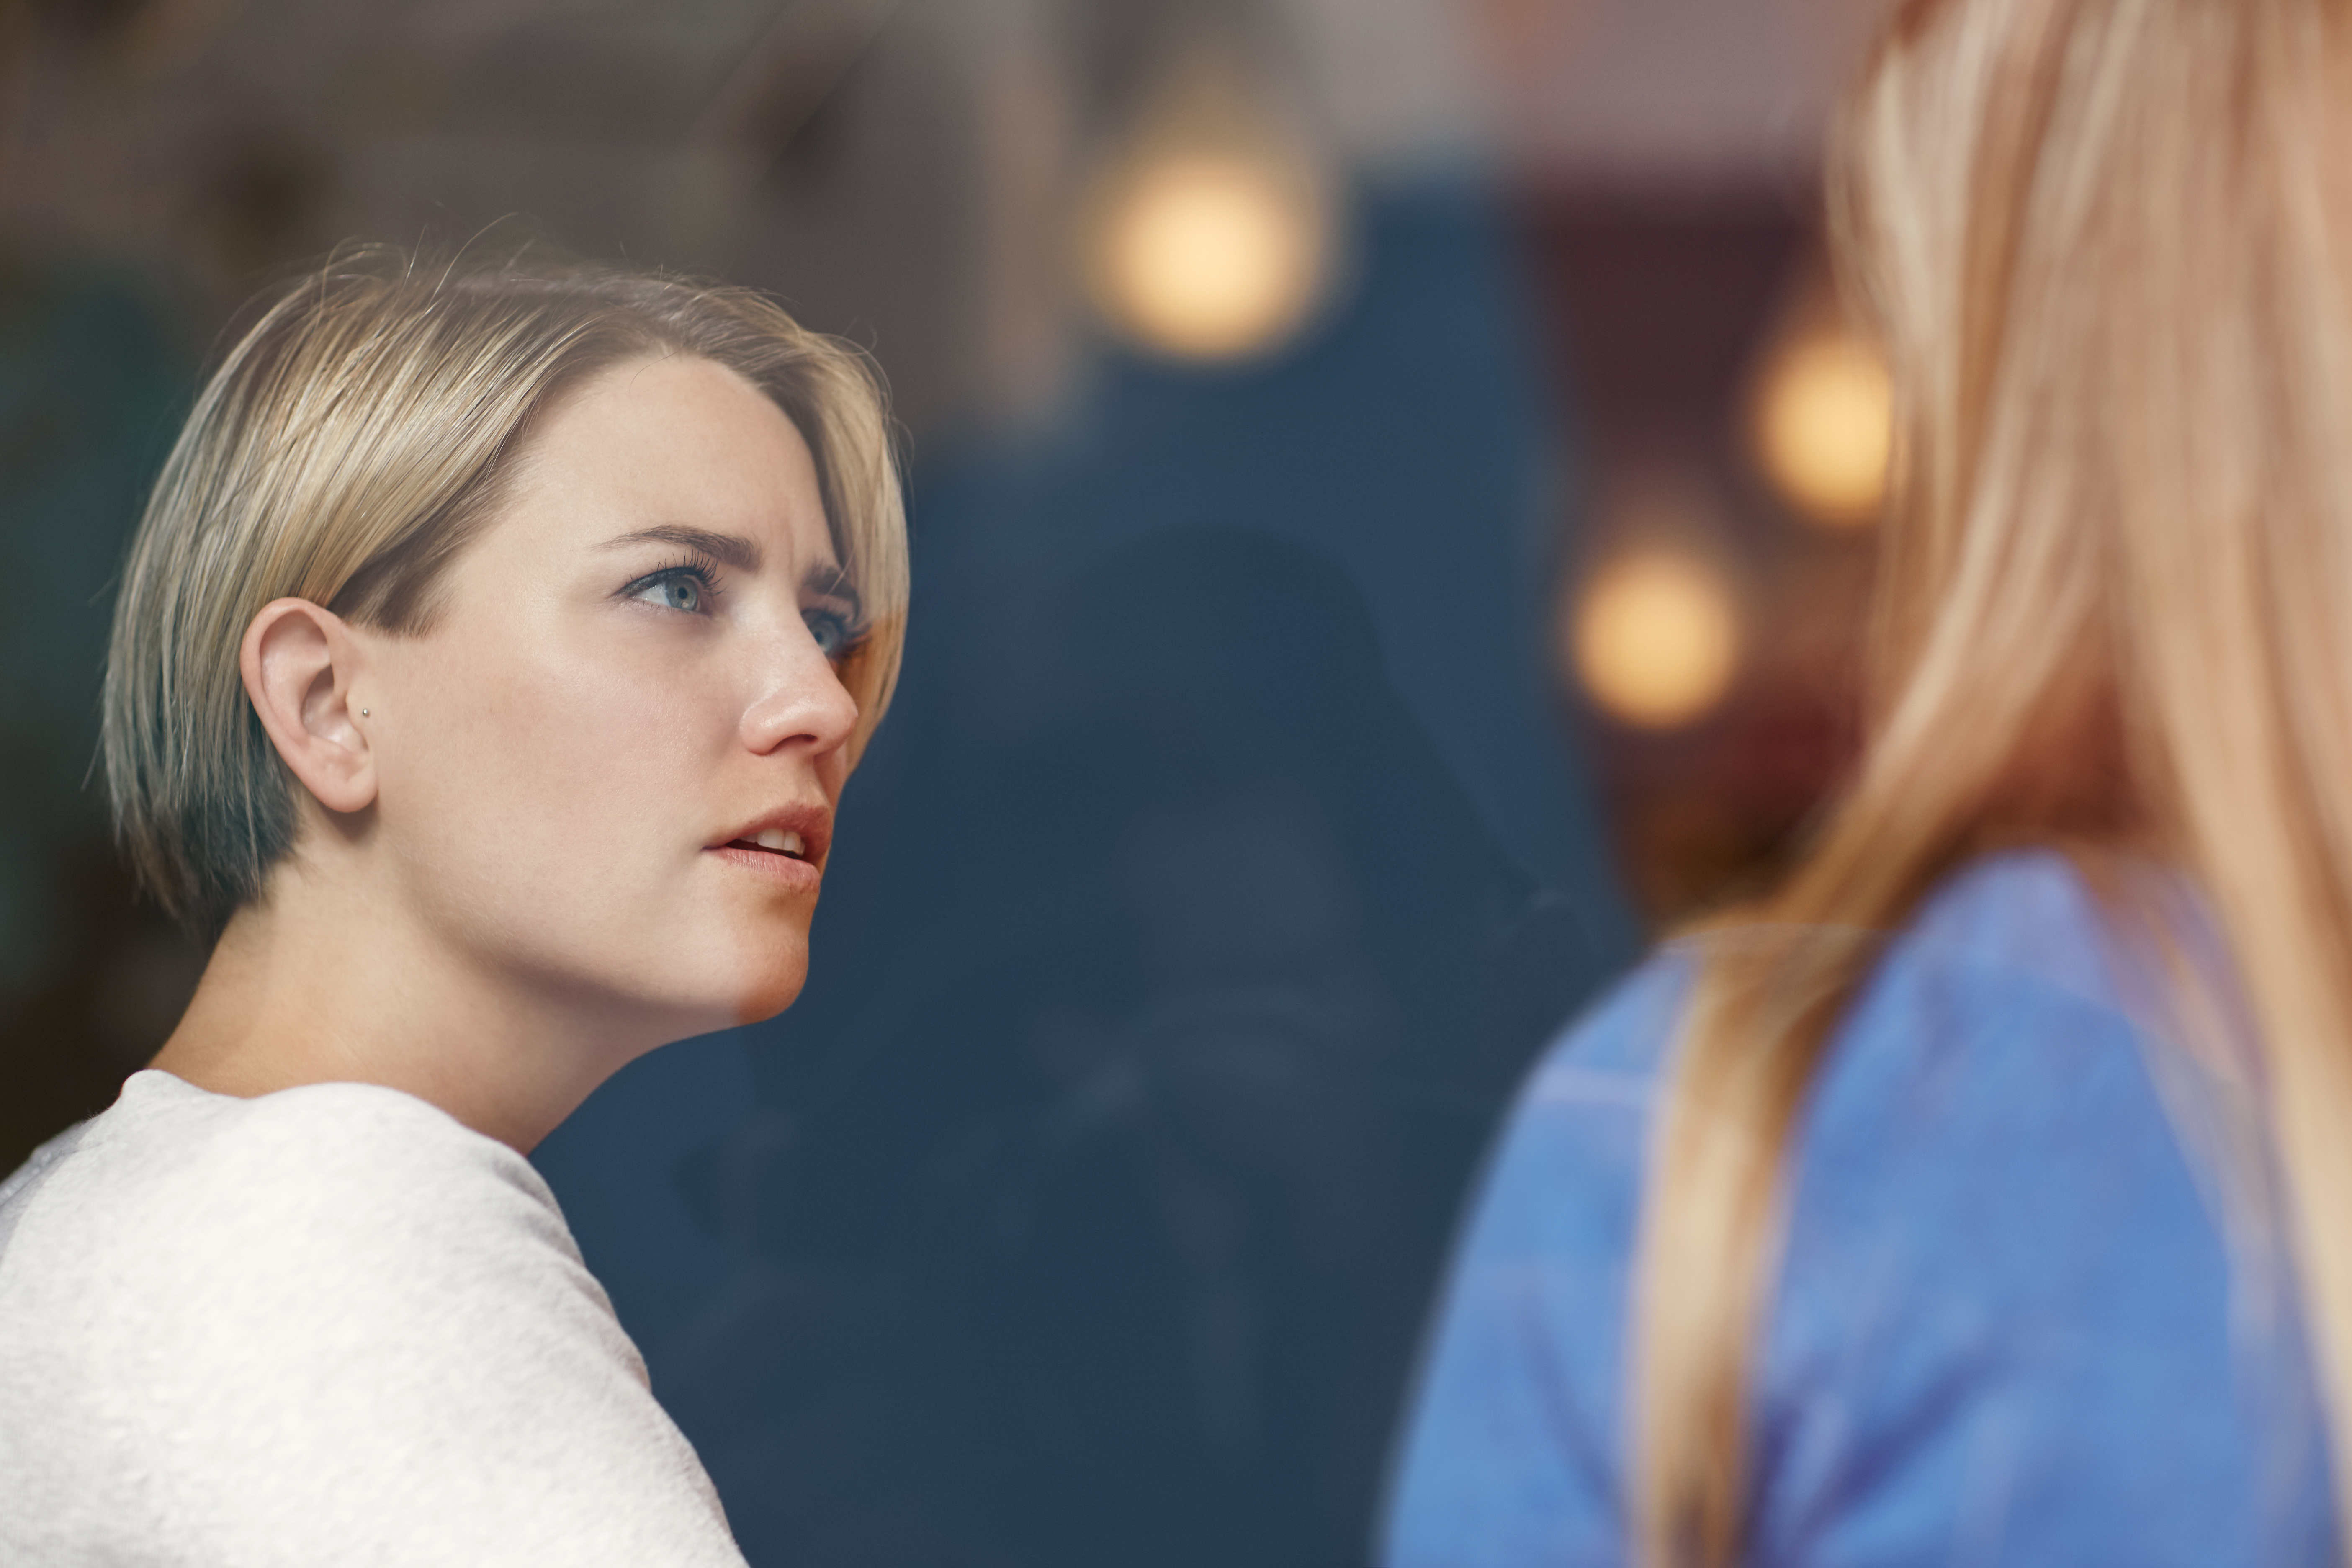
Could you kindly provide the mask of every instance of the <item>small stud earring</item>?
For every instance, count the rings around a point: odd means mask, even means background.
[[[361,710],[362,717],[366,717],[370,716],[371,710],[363,707]]]

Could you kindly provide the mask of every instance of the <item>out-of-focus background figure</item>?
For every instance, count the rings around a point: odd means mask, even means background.
[[[2352,314],[2346,297],[2352,200],[2341,166],[2352,18],[2336,0],[1906,0],[1891,11],[1842,110],[1829,179],[1836,257],[1888,349],[1900,456],[1884,515],[1863,754],[1786,877],[1678,935],[1564,1037],[1524,1086],[1463,1235],[1392,1493],[1386,1568],[1913,1563],[2337,1564],[2352,1537]]]
[[[1655,929],[1768,877],[1850,746],[1860,597],[1888,454],[1885,373],[1841,319],[1818,258],[1821,115],[1876,8],[1869,0],[22,0],[0,9],[0,555],[16,595],[0,637],[0,1168],[108,1100],[176,1017],[203,955],[129,898],[89,773],[110,584],[146,482],[223,324],[259,284],[346,237],[618,258],[763,287],[877,356],[904,422],[918,567],[906,685],[849,801],[859,822],[827,880],[817,982],[775,1025],[670,1048],[619,1077],[537,1156],[757,1563],[1357,1563],[1450,1226],[1510,1088],[1549,1036]]]

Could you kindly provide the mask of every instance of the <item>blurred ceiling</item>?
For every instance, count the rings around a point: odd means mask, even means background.
[[[584,253],[726,274],[784,290],[815,321],[877,348],[915,426],[1051,405],[1075,353],[1067,240],[1077,191],[1178,52],[1206,37],[1247,61],[1258,91],[1353,183],[1497,165],[1533,185],[1750,186],[1807,183],[1825,104],[1877,0],[0,0],[0,228],[11,251],[137,258],[182,269],[223,309],[271,271],[351,237],[459,245],[494,224],[498,246],[536,234]]]
[[[1519,166],[1551,183],[1685,187],[1811,184],[1829,108],[1885,0],[1486,0],[1502,144]]]

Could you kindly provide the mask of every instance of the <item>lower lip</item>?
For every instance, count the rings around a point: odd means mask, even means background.
[[[821,883],[821,870],[813,863],[774,852],[742,847],[730,844],[705,851],[766,879],[783,890],[814,892]]]

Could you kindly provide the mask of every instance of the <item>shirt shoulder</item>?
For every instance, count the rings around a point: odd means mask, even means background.
[[[1802,1110],[1783,1164],[1788,1215],[1749,1405],[1759,1560],[1787,1563],[1926,1556],[1954,1548],[2006,1563],[2322,1562],[2333,1549],[2325,1448],[2299,1327],[2221,1201],[2216,1163],[2232,1152],[2190,1142],[2183,1130],[2216,1093],[2176,1037],[2156,952],[2064,857],[2023,851],[1979,862],[1948,880],[1885,948],[1850,1005]],[[2141,889],[2134,918],[2162,909],[2163,889]],[[2245,1308],[2263,1298],[2286,1307],[2258,1321]]]
[[[2252,1374],[2237,1350],[2229,1248],[2154,1075],[2167,1049],[2134,960],[2083,879],[2058,855],[2021,853],[1983,861],[1948,879],[1902,931],[1884,937],[1811,1091],[1785,1158],[1788,1226],[1751,1398],[1759,1562],[1932,1559],[1954,1541],[2003,1561],[2294,1561],[2329,1529],[2321,1450],[2292,1332]],[[1460,1242],[1391,1497],[1388,1549],[1395,1564],[1615,1561],[1622,1557],[1627,1306],[1654,1123],[1694,982],[1714,942],[1746,940],[1735,928],[1675,944],[1632,975],[1549,1049],[1514,1107]],[[2193,1425],[2166,1415],[2188,1407],[2210,1413]]]
[[[212,1094],[152,1069],[131,1076],[115,1107],[77,1130],[79,1135],[28,1194],[26,1220],[52,1205],[105,1205],[105,1223],[86,1233],[90,1240],[150,1226],[240,1230],[293,1244],[334,1238],[350,1226],[313,1225],[318,1215],[484,1205],[499,1214],[553,1209],[551,1195],[523,1157],[412,1095],[369,1084],[323,1082],[247,1099]]]
[[[144,1074],[16,1199],[15,1235],[0,1266],[0,1458],[54,1498],[51,1509],[0,1510],[0,1543],[26,1530],[81,1531],[74,1550],[131,1551],[153,1533],[212,1546],[223,1561],[499,1562],[738,1562],[692,1451],[652,1401],[641,1361],[583,1262],[550,1193],[523,1158],[414,1098],[367,1085],[320,1084],[242,1101],[205,1094],[159,1074]]]
[[[143,1339],[201,1331],[200,1302],[228,1322],[278,1319],[279,1353],[297,1346],[315,1325],[381,1310],[393,1315],[449,1289],[497,1292],[556,1286],[592,1292],[601,1300],[544,1182],[522,1157],[413,1096],[366,1084],[319,1084],[247,1100],[205,1093],[158,1072],[134,1075],[115,1107],[95,1120],[13,1200],[9,1247],[0,1258],[0,1311],[96,1335],[135,1333]],[[60,1321],[39,1308],[78,1297],[86,1309]]]

